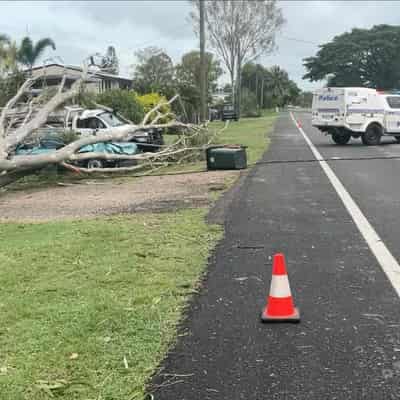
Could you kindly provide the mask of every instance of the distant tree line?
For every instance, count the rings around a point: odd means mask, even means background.
[[[194,122],[199,119],[200,99],[200,55],[199,51],[192,51],[183,55],[180,62],[174,65],[172,59],[164,50],[154,47],[149,47],[136,52],[137,62],[134,69],[133,82],[133,87],[135,91],[142,95],[150,93],[157,93],[168,98],[172,97],[174,94],[179,93],[181,98],[180,107],[183,114],[187,120]],[[207,67],[206,73],[207,79],[207,90],[208,102],[212,103],[212,95],[217,87],[218,80],[223,73],[220,63],[211,53],[206,53]]]
[[[119,108],[125,102],[124,110],[136,120],[140,114],[140,104],[128,104],[141,96],[150,95],[149,99],[160,98],[170,98],[178,92],[181,100],[174,106],[179,114],[188,121],[195,122],[199,121],[200,99],[200,52],[195,50],[184,54],[179,62],[174,65],[170,56],[162,49],[155,47],[148,47],[136,52],[137,61],[132,78],[134,92],[139,95],[135,97],[127,93],[112,92],[116,100],[112,102],[109,96],[103,99],[108,104],[112,103]],[[241,90],[240,103],[243,109],[243,115],[252,116],[259,115],[261,109],[300,103],[302,93],[294,82],[290,80],[287,72],[278,66],[267,68],[250,60],[241,69],[240,75]],[[56,49],[55,43],[49,38],[42,39],[35,43],[27,36],[18,44],[5,35],[0,35],[0,107],[4,105],[15,93],[33,67],[39,60],[46,48]],[[209,106],[221,106],[213,101],[213,95],[218,87],[218,81],[223,74],[222,62],[213,54],[207,51],[206,55],[207,99]],[[90,64],[97,66],[100,70],[116,75],[119,71],[119,63],[114,46],[108,46],[105,56],[97,53],[90,57]],[[226,89],[232,93],[226,97],[226,102],[233,102],[235,90],[230,83]]]
[[[261,65],[250,62],[243,66],[242,72],[242,106],[244,113],[249,106],[258,109],[263,109],[277,107],[282,107],[290,103],[295,104],[297,101],[301,91],[295,82],[290,79],[288,74],[285,70],[278,66],[274,66],[267,68]],[[246,102],[243,102],[246,98]]]
[[[136,52],[138,62],[134,68],[133,84],[134,90],[141,94],[156,92],[166,97],[172,97],[176,92],[180,94],[187,116],[189,120],[197,120],[200,104],[200,56],[199,51],[192,51],[183,55],[181,61],[175,65],[170,57],[164,50],[152,47]],[[295,82],[290,79],[287,72],[279,66],[268,68],[253,62],[247,62],[241,70],[241,106],[244,116],[255,116],[260,114],[262,109],[278,107],[282,107],[288,104],[307,106],[311,105],[310,96],[304,95]],[[207,65],[207,89],[209,105],[213,105],[213,94],[218,86],[218,79],[224,74],[220,63],[212,53],[206,53]],[[225,86],[226,102],[232,102],[231,91],[233,87],[229,84]]]

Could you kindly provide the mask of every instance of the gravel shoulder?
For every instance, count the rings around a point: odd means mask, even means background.
[[[234,181],[241,173],[236,171],[219,171],[177,175],[150,176],[119,182],[115,180],[105,181],[88,181],[81,183],[47,188],[5,192],[0,195],[0,222],[38,222],[87,218],[96,216],[149,211],[155,212],[172,211],[177,209],[210,205],[215,198],[215,193],[220,192],[228,188],[230,182]]]

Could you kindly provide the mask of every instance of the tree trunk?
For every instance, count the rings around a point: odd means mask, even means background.
[[[258,71],[256,71],[256,80],[255,91],[256,99],[257,107],[259,106],[259,102],[258,89]]]
[[[236,112],[237,118],[240,118],[240,112],[241,92],[241,67],[242,63],[241,56],[240,48],[240,44],[239,43],[238,50],[237,67],[236,86]]]
[[[232,105],[236,106],[235,105],[236,93],[235,74],[234,70],[232,70],[230,71],[231,83],[231,87]]]

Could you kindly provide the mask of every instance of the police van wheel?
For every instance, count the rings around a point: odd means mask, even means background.
[[[347,144],[350,140],[351,138],[351,134],[341,131],[338,130],[332,133],[332,138],[335,143],[339,145],[343,145]]]
[[[400,136],[395,136],[395,139],[397,143],[400,143]]]
[[[362,141],[364,145],[379,145],[381,140],[382,132],[382,130],[380,126],[375,124],[369,125],[366,131],[362,136]]]

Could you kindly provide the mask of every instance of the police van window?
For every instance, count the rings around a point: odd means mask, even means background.
[[[390,108],[396,109],[400,109],[400,96],[390,96],[386,98],[388,105],[389,103]]]

